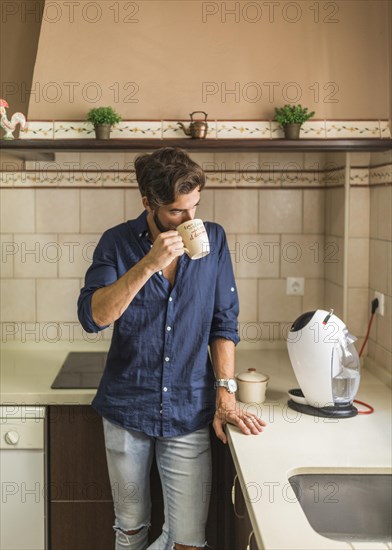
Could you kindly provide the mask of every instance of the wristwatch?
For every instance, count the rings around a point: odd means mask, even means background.
[[[215,388],[220,387],[224,387],[230,393],[235,393],[237,390],[237,383],[235,379],[230,378],[228,379],[216,379],[215,384]]]

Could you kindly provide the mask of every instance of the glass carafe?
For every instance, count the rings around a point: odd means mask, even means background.
[[[360,362],[358,353],[354,345],[355,337],[348,333],[348,331],[344,331],[342,336],[334,347],[334,354],[336,354],[333,367],[332,388],[334,403],[340,405],[352,404],[359,387],[360,379]]]

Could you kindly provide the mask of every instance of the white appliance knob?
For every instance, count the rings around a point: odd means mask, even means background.
[[[15,445],[17,444],[19,440],[19,436],[18,432],[14,431],[10,431],[5,433],[5,439],[6,443],[11,445]]]

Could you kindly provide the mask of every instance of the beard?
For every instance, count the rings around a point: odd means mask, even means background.
[[[153,213],[153,219],[156,226],[161,233],[164,232],[174,229],[174,227],[167,227],[163,224],[159,218],[158,214],[156,210],[154,210]]]

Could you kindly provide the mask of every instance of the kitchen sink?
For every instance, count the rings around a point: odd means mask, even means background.
[[[341,541],[359,541],[388,542],[392,540],[392,474],[376,473],[313,473],[290,476],[289,481],[300,504],[310,524],[315,531],[328,538]]]

